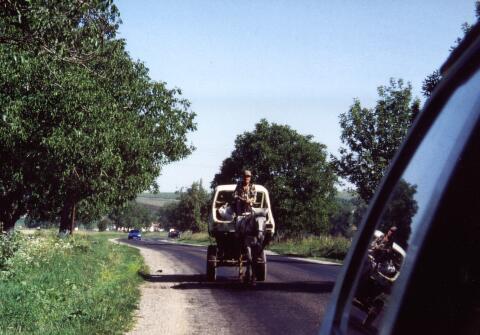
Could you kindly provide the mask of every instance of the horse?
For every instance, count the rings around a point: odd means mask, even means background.
[[[254,284],[258,276],[259,262],[265,262],[265,259],[263,255],[264,248],[268,242],[265,236],[265,230],[266,226],[268,209],[258,208],[252,208],[250,212],[237,217],[236,232],[240,241],[240,245],[242,250],[241,255],[246,258],[246,266],[245,273],[242,273],[240,264],[240,275],[245,283]]]

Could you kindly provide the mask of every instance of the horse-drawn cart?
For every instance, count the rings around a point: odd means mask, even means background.
[[[264,249],[270,241],[275,231],[275,225],[271,209],[269,195],[267,189],[260,185],[255,185],[257,195],[250,212],[235,214],[235,202],[233,196],[236,185],[221,185],[216,187],[212,203],[211,212],[208,229],[210,235],[216,242],[208,246],[206,271],[208,281],[216,281],[216,269],[221,266],[238,267],[239,278],[246,282],[265,281],[267,272],[267,259]]]
[[[376,258],[370,249],[366,260],[363,266],[362,273],[353,302],[355,306],[367,314],[361,323],[365,326],[370,326],[381,312],[386,302],[389,298],[393,284],[398,277],[406,255],[405,251],[398,243],[393,243],[392,248],[388,256],[381,260]],[[385,235],[377,229],[374,234],[374,238],[379,238]]]

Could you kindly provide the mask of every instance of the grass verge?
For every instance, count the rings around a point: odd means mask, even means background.
[[[274,242],[269,245],[268,249],[279,254],[292,256],[318,258],[327,260],[338,261],[343,260],[351,244],[350,240],[343,237],[334,237],[325,235],[327,236],[316,236],[299,239],[290,239]],[[208,234],[207,232],[193,233],[186,230],[177,241],[179,242],[203,245],[208,245],[210,242]]]
[[[166,232],[146,232],[142,233],[142,238],[158,239],[162,239],[167,238],[168,233]]]
[[[133,326],[133,313],[139,302],[139,285],[143,279],[137,273],[145,267],[138,250],[108,242],[108,236],[100,234],[76,234],[72,237],[60,239],[50,232],[24,236],[17,233],[14,238],[14,253],[3,254],[3,263],[0,269],[0,334],[28,333],[33,334],[122,334]],[[4,246],[12,242],[3,237]]]
[[[191,231],[186,231],[182,233],[180,237],[177,241],[184,243],[198,244],[201,245],[208,245],[210,244],[210,240],[209,236],[207,232],[192,233]]]
[[[284,241],[275,242],[270,245],[268,249],[283,255],[287,255],[301,257],[311,257],[339,261],[343,260],[350,247],[351,241],[343,237],[321,236],[314,236],[301,239],[288,239]]]

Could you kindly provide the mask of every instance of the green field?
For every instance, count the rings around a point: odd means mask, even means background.
[[[174,193],[168,193],[164,192],[164,193],[155,194],[147,193],[143,193],[138,195],[135,201],[139,204],[144,206],[153,212],[157,212],[160,208],[171,203],[174,203],[178,201],[178,194]]]
[[[146,198],[151,198],[153,199],[158,198],[163,199],[178,200],[179,198],[179,193],[173,192],[160,192],[156,194],[152,193],[148,193],[146,192],[138,195],[139,196]]]
[[[137,272],[144,270],[144,264],[138,250],[109,242],[108,238],[120,235],[115,233],[77,234],[73,237],[62,239],[57,238],[53,232],[44,231],[30,235],[17,234],[13,240],[7,241],[4,236],[0,242],[0,291],[0,334],[123,334],[134,325],[133,314],[139,302],[139,284],[143,281]]]

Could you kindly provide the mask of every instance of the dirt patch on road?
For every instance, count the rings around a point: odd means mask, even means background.
[[[137,323],[134,329],[127,334],[134,335],[161,334],[177,335],[190,334],[230,334],[229,323],[223,316],[218,305],[209,290],[189,291],[179,290],[172,287],[181,284],[183,280],[188,283],[192,278],[200,279],[201,275],[192,273],[190,269],[177,262],[166,254],[159,250],[153,250],[139,245],[132,246],[139,249],[147,264],[150,269],[150,274],[145,275],[145,282],[141,287],[141,301],[136,315]]]

